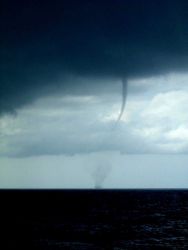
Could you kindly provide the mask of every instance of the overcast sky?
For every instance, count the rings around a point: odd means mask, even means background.
[[[16,2],[9,0],[2,3],[3,10],[0,16],[2,37],[0,70],[1,74],[0,89],[0,188],[92,188],[96,186],[106,188],[188,188],[188,58],[188,14],[188,1],[175,1],[120,0],[114,1],[57,1],[36,1],[32,0]],[[122,103],[122,81],[127,81],[127,95],[125,109],[120,121],[117,122]]]

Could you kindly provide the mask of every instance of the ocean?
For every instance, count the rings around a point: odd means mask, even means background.
[[[86,190],[0,190],[1,206],[1,223],[3,235],[2,238],[7,249],[40,249],[44,250],[53,249],[89,249],[93,250],[112,249],[116,250],[125,249],[184,249],[188,249],[188,190],[96,190]]]

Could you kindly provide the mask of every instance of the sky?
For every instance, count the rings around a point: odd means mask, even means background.
[[[187,1],[140,1],[134,0],[100,1],[44,1],[9,1],[2,1],[3,10],[0,16],[2,40],[0,45],[1,57],[0,69],[1,73],[0,90],[0,188],[188,188],[188,118],[187,114],[188,100],[188,40],[187,19],[188,5]],[[118,121],[122,103],[123,81],[127,83],[126,103],[122,118]]]

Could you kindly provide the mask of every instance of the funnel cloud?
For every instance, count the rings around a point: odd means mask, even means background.
[[[126,102],[127,96],[127,90],[128,84],[126,80],[124,78],[122,81],[122,103],[120,113],[118,119],[118,121],[120,121],[125,109]]]

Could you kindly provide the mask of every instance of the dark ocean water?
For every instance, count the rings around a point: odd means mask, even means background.
[[[1,227],[3,234],[2,238],[6,246],[0,249],[42,249],[46,250],[51,249],[93,249],[97,250],[106,249],[114,249],[114,250],[127,249],[188,249],[188,190],[83,190],[29,190],[21,191],[5,190],[0,191],[1,203]]]

